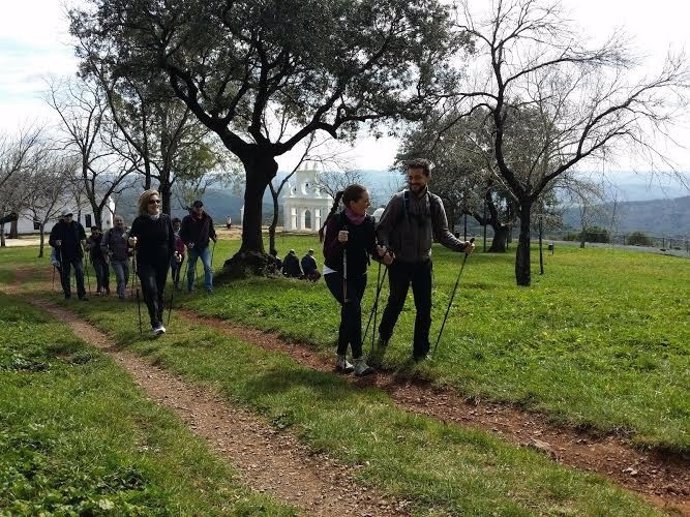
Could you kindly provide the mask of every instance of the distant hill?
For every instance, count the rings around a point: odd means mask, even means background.
[[[628,233],[634,231],[641,231],[651,235],[690,236],[690,196],[668,199],[673,193],[680,194],[687,192],[680,185],[672,184],[659,185],[650,183],[642,177],[628,173],[620,173],[615,177],[621,182],[614,185],[620,199],[643,198],[645,199],[618,202],[615,233]],[[398,172],[386,170],[365,170],[360,172],[362,182],[369,190],[374,208],[387,203],[392,194],[404,186],[404,180]],[[218,224],[223,224],[229,215],[236,225],[240,220],[240,210],[244,204],[243,197],[230,190],[209,189],[203,198],[206,209]],[[118,201],[118,211],[130,220],[135,216],[138,192],[128,191]],[[564,215],[564,222],[569,228],[580,228],[579,214],[577,209],[570,209]],[[267,189],[263,205],[264,222],[267,224],[272,216],[272,203],[270,193]],[[182,217],[187,213],[175,201],[173,208],[173,216]],[[604,227],[610,227],[610,221],[605,218],[594,223]],[[286,172],[279,172],[277,177],[278,181],[285,177]],[[610,212],[611,204],[603,206]]]
[[[634,201],[618,203],[616,210],[615,233],[629,233],[635,231],[640,231],[650,235],[683,237],[690,235],[690,196],[685,196],[672,199],[659,199],[644,201]],[[564,215],[564,223],[570,227],[577,228],[581,226],[579,213],[577,209],[569,209]],[[605,217],[594,221],[594,224],[604,227],[610,227],[610,219]],[[612,213],[613,204],[606,204],[602,206],[606,213]]]

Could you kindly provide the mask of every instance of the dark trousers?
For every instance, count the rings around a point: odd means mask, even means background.
[[[346,355],[348,343],[352,350],[352,356],[356,359],[362,356],[361,301],[367,282],[367,275],[358,275],[347,279],[347,303],[343,299],[343,279],[340,271],[324,275],[325,282],[334,297],[341,305],[341,319],[339,328],[337,350],[337,355]]]
[[[184,255],[179,263],[173,255],[170,262],[172,280],[175,288],[179,288],[179,283],[181,271],[184,263]]]
[[[143,295],[148,311],[152,328],[163,323],[163,295],[169,267],[169,263],[166,261],[160,264],[137,263],[137,274],[140,280]]]
[[[381,323],[379,327],[379,334],[382,340],[387,342],[392,335],[394,327],[403,308],[410,284],[412,288],[416,312],[413,347],[413,357],[420,358],[426,356],[430,348],[429,335],[431,320],[432,261],[414,263],[406,263],[395,261],[388,269],[390,290],[387,303],[383,313]]]
[[[101,292],[104,291],[109,293],[109,279],[110,269],[108,263],[101,259],[93,259],[92,257],[92,262],[95,273],[97,284],[97,292]]]
[[[75,258],[61,257],[61,283],[65,298],[71,298],[71,267],[74,266],[77,288],[77,293],[79,298],[83,298],[85,296],[86,292],[84,284],[84,270],[83,263],[81,258]]]

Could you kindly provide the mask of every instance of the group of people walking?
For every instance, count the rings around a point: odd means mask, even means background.
[[[116,215],[113,220],[113,227],[104,234],[95,226],[87,240],[82,224],[73,220],[73,213],[64,213],[51,232],[49,243],[53,248],[53,263],[59,271],[65,299],[71,299],[71,268],[75,270],[78,299],[87,300],[84,278],[84,251],[88,250],[97,280],[96,294],[110,294],[109,281],[109,268],[114,271],[117,281],[117,294],[120,299],[125,299],[129,276],[130,257],[147,307],[153,335],[160,335],[166,331],[163,321],[163,298],[168,272],[172,268],[172,276],[175,287],[179,287],[180,273],[185,256],[188,257],[186,281],[188,293],[194,289],[196,261],[201,259],[204,269],[204,287],[209,293],[213,288],[212,253],[209,244],[217,240],[211,216],[205,212],[201,201],[194,202],[188,215],[181,220],[172,219],[161,211],[161,200],[158,190],[149,189],[141,195],[138,202],[138,215],[127,232],[122,216]]]
[[[363,375],[370,374],[380,365],[411,285],[416,311],[412,355],[412,360],[421,361],[428,357],[430,346],[432,271],[431,248],[434,239],[449,249],[467,254],[474,250],[473,241],[461,242],[449,230],[444,206],[440,198],[428,190],[428,183],[431,178],[430,162],[417,158],[406,163],[407,188],[392,197],[377,223],[367,214],[369,194],[364,186],[354,184],[337,193],[332,208],[319,232],[323,247],[324,263],[323,274],[327,288],[341,306],[336,355],[336,370]],[[74,267],[77,279],[77,296],[86,300],[83,275],[82,248],[88,249],[97,274],[97,292],[109,293],[108,262],[117,276],[117,296],[124,298],[128,275],[128,259],[131,254],[147,308],[153,333],[158,336],[166,331],[163,325],[163,297],[168,271],[172,269],[173,283],[178,287],[183,261],[187,258],[187,291],[193,288],[196,262],[200,259],[204,267],[204,288],[212,293],[213,282],[211,241],[215,243],[217,238],[211,217],[205,212],[201,201],[195,201],[184,220],[172,219],[161,212],[161,199],[157,190],[147,190],[139,197],[139,214],[126,234],[123,217],[115,216],[113,228],[103,235],[96,228],[87,240],[82,226],[67,213],[54,228],[50,240],[60,265],[64,297],[70,299],[70,269]],[[378,330],[378,339],[370,357],[365,360],[362,348],[362,301],[367,283],[367,269],[372,259],[387,267],[389,294]],[[310,249],[300,263],[294,250],[290,250],[281,265],[284,274],[317,280],[320,276],[314,256],[314,249]],[[352,363],[347,358],[348,347],[351,351]],[[344,209],[337,212],[342,201]]]

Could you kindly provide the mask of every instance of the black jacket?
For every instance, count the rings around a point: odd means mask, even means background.
[[[58,250],[58,255],[60,259],[75,260],[83,257],[83,250],[81,242],[87,238],[83,227],[79,222],[75,221],[68,223],[64,221],[60,221],[52,228],[49,239],[49,244]],[[58,240],[61,241],[61,246],[56,245]]]
[[[140,215],[133,221],[131,229],[129,233],[129,237],[137,237],[137,242],[136,251],[137,263],[151,264],[157,266],[167,265],[173,255],[175,248],[175,236],[171,221],[168,215],[162,213],[156,220],[147,215]]]
[[[323,246],[324,264],[334,271],[343,272],[343,250],[347,248],[347,261],[348,275],[365,275],[369,263],[369,256],[379,260],[376,248],[377,244],[373,218],[367,215],[362,223],[358,225],[352,224],[343,211],[336,216],[330,218],[326,227],[326,232]],[[348,242],[343,244],[337,240],[338,232],[343,229],[347,229],[349,233]]]
[[[181,224],[180,235],[184,243],[188,246],[193,243],[196,248],[204,248],[208,247],[210,238],[216,239],[216,233],[213,224],[213,220],[206,212],[202,212],[202,216],[200,219],[191,214],[184,217]]]

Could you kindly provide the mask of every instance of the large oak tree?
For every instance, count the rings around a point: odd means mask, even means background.
[[[438,0],[191,0],[88,0],[86,9],[72,12],[72,32],[82,41],[89,40],[90,59],[104,61],[153,74],[164,73],[175,93],[204,125],[219,135],[225,146],[242,161],[246,174],[244,218],[241,249],[236,257],[241,261],[264,251],[261,229],[262,195],[279,168],[275,158],[287,152],[311,134],[321,129],[335,138],[352,137],[361,123],[375,124],[379,121],[413,118],[425,112],[430,101],[454,80],[454,71],[440,65],[455,46],[465,44],[465,39],[451,36],[448,7]],[[288,117],[290,132],[276,131],[274,122]]]

